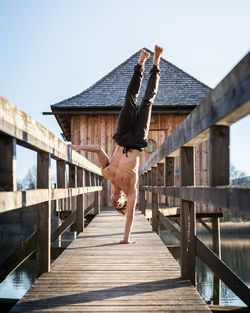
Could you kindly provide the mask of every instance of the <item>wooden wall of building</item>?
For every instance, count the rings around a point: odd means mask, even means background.
[[[71,136],[73,144],[100,144],[111,158],[116,145],[112,137],[115,132],[118,116],[118,114],[92,114],[73,115],[71,119]],[[156,114],[152,114],[149,134],[147,138],[155,140],[157,144],[157,148],[164,142],[165,138],[169,136],[180,123],[186,118],[187,114],[171,114],[160,113]],[[208,165],[208,150],[207,143],[205,142],[195,148],[196,163],[195,168],[195,185],[205,186],[208,182],[208,175],[207,171]],[[99,165],[95,153],[81,152],[87,159],[94,163]],[[210,212],[215,209],[208,206],[197,204],[197,209],[201,212]],[[176,158],[175,175],[176,173],[175,181],[175,185],[179,185],[178,173],[179,171],[179,157]],[[142,151],[140,159],[141,165],[149,158],[151,154],[145,151]],[[106,196],[106,204],[110,205],[109,197],[111,186],[108,184],[104,187],[107,188]],[[173,199],[168,199],[170,205],[178,205],[178,203]],[[164,202],[164,196],[161,200]]]
[[[117,114],[89,115],[76,115],[71,118],[71,124],[72,144],[96,144],[101,145],[110,157],[111,157],[115,148],[115,143],[112,137],[115,132],[118,116]],[[161,114],[152,114],[150,129],[148,137],[156,141],[158,148],[168,135],[170,135],[173,131],[188,114]],[[83,152],[81,153],[92,162],[98,165],[97,157],[92,153]],[[140,162],[145,162],[151,154],[144,151],[142,151]]]

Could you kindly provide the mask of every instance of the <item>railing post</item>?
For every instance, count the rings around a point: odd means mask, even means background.
[[[214,126],[209,129],[209,173],[208,171],[209,185],[212,186],[229,185],[230,164],[229,163],[229,147],[230,135],[229,137],[230,130],[228,126]],[[212,218],[212,232],[213,246],[213,250],[221,259],[220,231],[220,223],[219,218]],[[220,304],[220,281],[218,277],[214,273],[213,284],[213,304]]]
[[[164,186],[165,168],[165,164],[163,163],[157,163],[157,185],[160,186]],[[160,199],[161,196],[159,194],[159,199]],[[159,201],[159,205],[161,202]]]
[[[48,202],[44,202],[37,205],[37,277],[39,277],[42,273],[50,271],[51,255],[51,201],[49,200]],[[37,189],[48,189],[50,194],[50,178],[51,154],[44,152],[37,152]]]
[[[66,162],[63,160],[58,160],[56,161],[57,167],[57,188],[66,188]],[[58,199],[57,202],[58,220],[59,227],[61,224],[61,212],[65,210],[66,208],[66,199]],[[59,245],[60,247],[61,245],[61,234],[58,239]]]
[[[95,213],[96,215],[100,214],[100,198],[99,191],[95,191],[94,196]],[[98,185],[98,178],[97,174],[94,174],[93,179],[93,185],[96,186]]]
[[[159,197],[157,193],[152,192],[152,228],[158,235],[159,233]],[[155,166],[151,168],[151,186],[157,186],[158,177],[157,176],[157,167]]]
[[[77,196],[77,200],[76,217],[76,230],[78,234],[84,230],[84,196],[85,195],[81,194]],[[83,187],[83,168],[78,167],[77,170],[77,187]]]
[[[165,186],[174,186],[174,157],[165,157]],[[169,205],[170,205],[169,197],[166,197],[166,204]]]
[[[148,170],[147,171],[147,180],[148,186],[152,186],[152,180],[151,169],[150,169]],[[148,192],[148,202],[151,203],[152,203],[152,193],[150,192]]]
[[[104,188],[102,188],[102,190],[100,192],[100,208],[104,208],[105,202]],[[104,180],[102,176],[99,176],[98,183],[99,181],[99,186],[103,186],[104,184]]]
[[[9,191],[16,191],[17,189],[16,172],[16,139],[8,136],[2,135],[0,135],[0,173],[1,173],[0,178],[0,190]]]
[[[69,167],[69,188],[76,188],[77,186],[77,166],[70,164]],[[75,196],[73,196],[73,191],[70,195],[69,202],[70,206],[69,210],[71,211],[71,214],[77,210],[77,197]],[[75,223],[71,225],[70,229],[73,233],[74,231],[74,238],[76,238],[76,230],[77,232],[76,225],[76,221]]]
[[[139,208],[141,212],[145,215],[146,206],[145,191],[140,188],[145,185],[144,179],[145,177],[143,173],[141,176],[140,174],[139,181]]]
[[[77,167],[74,165],[69,165],[69,187],[72,188],[76,188],[77,186]],[[76,210],[76,197],[71,195],[70,202],[70,208],[71,212],[77,211]]]
[[[196,283],[195,273],[196,257],[195,246],[196,226],[196,217],[194,203],[190,201],[186,201],[181,199],[180,223],[181,229],[181,275],[183,279],[190,279],[194,286]],[[181,147],[180,154],[181,178],[181,188],[185,186],[194,186],[194,164],[193,147]]]

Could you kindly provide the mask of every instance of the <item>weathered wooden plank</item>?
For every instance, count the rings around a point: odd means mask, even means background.
[[[77,198],[77,211],[76,224],[77,232],[79,233],[83,231],[84,227],[84,196],[82,195],[78,195]],[[78,187],[82,187],[84,184],[84,174],[83,169],[78,167],[77,170],[77,185]]]
[[[140,188],[145,185],[145,180],[144,182],[145,176],[144,174],[139,177],[139,208],[141,212],[145,215],[146,209],[146,198],[145,191]]]
[[[153,154],[146,164],[141,167],[139,173],[141,174],[165,157],[176,151],[180,147],[184,145],[195,145],[190,141],[207,130],[213,125],[225,125],[229,126],[243,117],[250,113],[250,51],[218,85],[215,89],[211,91],[205,99],[201,101],[200,105],[195,108],[188,116],[165,141]],[[198,139],[197,142],[201,142]]]
[[[209,185],[212,186],[222,185],[226,186],[229,185],[229,170],[230,166],[229,161],[229,126],[214,126],[209,129],[209,164],[208,168],[209,172],[208,179],[209,177]]]
[[[190,311],[209,312],[208,308],[189,281],[180,279],[180,268],[158,236],[151,229],[150,225],[141,213],[136,212],[132,237],[137,244],[125,245],[118,244],[122,237],[124,229],[124,218],[113,211],[99,214],[68,247],[52,265],[52,271],[44,274],[37,280],[19,303],[13,308],[12,312],[38,312],[42,311],[51,312],[99,312],[104,311],[109,312],[127,312],[131,311],[146,312],[186,312]]]
[[[55,158],[61,159],[67,162],[94,172],[98,174],[98,175],[102,175],[99,167],[93,164],[85,158],[78,153],[70,149],[67,145],[41,124],[36,121],[4,98],[0,96],[0,131],[18,140],[18,143],[24,146],[37,151],[43,151],[51,154]]]
[[[180,218],[181,240],[181,268],[182,278],[186,279],[190,279],[195,286],[195,262],[196,258],[195,251],[195,247],[193,247],[195,234],[195,222],[196,224],[194,209],[194,203],[189,201],[183,200],[181,191],[181,202]],[[183,186],[194,186],[194,162],[193,147],[181,147],[180,155],[181,175],[181,190]]]
[[[152,228],[158,235],[160,230],[159,225],[159,198],[158,194],[152,193]],[[152,186],[157,186],[158,184],[158,179],[157,174],[158,176],[157,167],[152,167],[151,172],[151,180]]]
[[[38,204],[37,209],[37,235],[36,237],[37,241],[36,246],[37,256],[36,260],[37,264],[37,276],[39,277],[42,273],[50,271],[51,255],[50,247],[51,245],[51,202],[49,198],[49,201]],[[37,152],[37,188],[46,188],[50,189],[51,163],[51,157],[49,153],[43,152]]]
[[[66,188],[66,162],[63,160],[57,160],[56,163],[57,169],[56,173],[57,177],[57,188]],[[67,209],[66,205],[66,201],[63,199],[61,199],[56,202],[57,204],[56,210],[59,211],[63,211]]]
[[[0,172],[1,173],[0,178],[0,190],[11,191],[16,191],[17,189],[16,172],[16,139],[11,137],[2,135],[0,134]]]
[[[59,189],[61,188],[55,189],[39,189],[22,191],[10,192],[0,192],[0,212],[4,212],[28,206],[33,205],[51,200],[55,200],[67,198],[73,196],[77,196],[77,195],[90,193],[98,191],[102,191],[102,186],[96,186],[92,187],[83,187],[71,188]]]
[[[226,187],[206,187],[208,186],[200,187],[189,187],[191,186],[184,187],[184,185],[181,189],[182,199],[189,201],[194,201],[206,203],[215,205],[223,208],[227,208],[231,210],[237,210],[246,212],[250,210],[250,188]],[[180,196],[180,187],[142,187],[143,191],[148,191],[164,195],[179,198]]]

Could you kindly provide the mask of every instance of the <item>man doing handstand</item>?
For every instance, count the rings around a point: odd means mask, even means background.
[[[119,115],[117,129],[113,137],[117,144],[113,155],[110,159],[101,146],[97,145],[71,145],[72,149],[79,151],[84,151],[93,152],[97,154],[99,162],[101,166],[104,177],[111,181],[112,187],[112,192],[111,199],[114,206],[117,210],[126,216],[125,230],[123,239],[120,243],[128,244],[134,242],[130,240],[131,229],[133,225],[135,208],[136,204],[139,161],[139,154],[147,145],[147,139],[151,116],[152,107],[158,88],[160,76],[159,62],[164,49],[156,45],[154,50],[153,65],[141,105],[137,108],[137,101],[146,61],[151,54],[142,48],[138,61],[134,68],[134,72],[128,87],[124,104]]]

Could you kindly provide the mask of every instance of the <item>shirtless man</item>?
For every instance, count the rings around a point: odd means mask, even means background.
[[[151,116],[152,105],[158,89],[160,75],[159,64],[163,49],[156,45],[154,52],[153,64],[143,100],[140,106],[137,109],[137,100],[143,75],[145,64],[151,54],[142,48],[137,64],[134,69],[134,73],[129,84],[126,95],[124,104],[121,110],[118,120],[118,124],[116,132],[113,137],[117,144],[111,160],[100,145],[71,145],[72,149],[79,151],[84,151],[93,152],[97,154],[99,162],[102,168],[103,176],[112,182],[112,192],[111,199],[114,206],[118,211],[125,215],[126,211],[126,219],[124,235],[123,239],[120,243],[126,244],[133,243],[130,239],[131,230],[133,225],[135,208],[136,204],[139,161],[139,157],[140,151],[147,146],[147,138]]]

